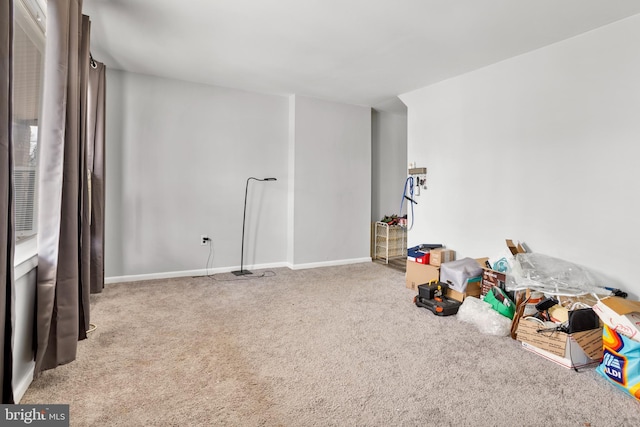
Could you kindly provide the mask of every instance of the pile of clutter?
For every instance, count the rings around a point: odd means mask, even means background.
[[[508,254],[493,259],[489,258],[474,259],[466,258],[455,260],[455,251],[438,244],[424,244],[408,249],[406,281],[407,287],[417,292],[414,301],[416,306],[427,309],[439,316],[456,316],[458,320],[474,324],[481,333],[510,337],[521,342],[523,348],[559,365],[576,370],[595,366],[598,373],[640,401],[640,302],[627,299],[628,295],[619,289],[608,287],[606,279],[587,268],[559,259],[527,251],[522,244],[507,239]]]
[[[407,222],[407,215],[405,215],[401,217],[399,217],[395,214],[391,215],[386,215],[379,221],[391,226],[394,225],[406,226]]]

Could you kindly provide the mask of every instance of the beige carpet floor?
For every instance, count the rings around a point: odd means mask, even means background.
[[[224,274],[211,277],[184,278],[108,285],[102,294],[92,296],[92,321],[98,328],[79,344],[77,361],[39,375],[20,403],[70,403],[71,426],[550,426],[640,426],[640,404],[605,381],[591,368],[576,373],[528,352],[510,338],[481,335],[474,326],[450,317],[438,317],[412,303],[413,292],[405,288],[403,272],[373,262],[353,265],[303,270],[277,269],[246,279]]]

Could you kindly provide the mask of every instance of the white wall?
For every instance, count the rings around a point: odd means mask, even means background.
[[[399,210],[408,169],[407,154],[407,114],[389,112],[373,109],[372,114],[372,211],[371,221],[379,221],[384,215],[400,214]]]
[[[277,182],[251,182],[249,186],[244,264],[249,267],[255,264],[266,265],[285,262],[286,242],[288,123],[288,98],[279,96],[265,95],[109,70],[107,91],[106,264],[106,277],[115,277],[205,270],[209,253],[208,248],[199,244],[200,234],[208,234],[213,240],[212,267],[231,270],[240,265],[243,204],[246,180],[249,176],[278,178]]]
[[[13,372],[12,383],[15,401],[19,402],[28,388],[33,378],[35,365],[34,334],[36,295],[36,269],[37,259],[32,259],[26,262],[19,264],[15,270],[14,303],[12,310],[14,311],[13,350],[12,354]]]
[[[640,39],[640,16],[635,16],[563,42],[400,96],[408,107],[408,160],[428,167],[428,190],[421,195],[416,210],[416,223],[409,235],[409,245],[425,242],[441,242],[458,251],[459,256],[490,256],[503,251],[505,237],[525,241],[533,251],[589,266],[611,277],[614,284],[638,296],[640,284],[637,280],[637,243],[640,239],[637,212],[640,208],[640,184],[636,173],[640,150],[638,139],[640,132],[640,56],[636,41]]]
[[[371,209],[371,115],[370,108],[336,103],[298,96],[291,99],[295,124],[292,130],[292,145],[294,162],[293,213],[293,265],[312,266],[335,261],[351,262],[369,259],[369,236]]]

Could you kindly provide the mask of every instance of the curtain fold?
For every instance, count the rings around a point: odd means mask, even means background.
[[[88,89],[87,145],[87,164],[89,169],[90,205],[90,239],[91,243],[90,256],[90,293],[101,293],[104,287],[104,224],[105,202],[105,111],[106,69],[104,64],[92,60],[90,63]]]
[[[88,16],[82,14],[79,60],[80,129],[79,140],[79,155],[78,159],[79,169],[78,179],[79,183],[79,194],[80,222],[79,226],[80,236],[80,270],[79,293],[80,297],[79,310],[79,331],[78,339],[86,339],[86,330],[89,330],[90,284],[90,206],[89,183],[87,173],[87,142],[88,92],[90,49],[90,21]]]
[[[13,293],[14,280],[13,271],[14,250],[13,185],[12,173],[13,169],[12,160],[13,156],[12,139],[12,70],[13,50],[12,46],[13,10],[13,0],[0,2],[0,152],[0,237],[1,244],[0,249],[0,339],[2,345],[2,351],[0,355],[0,381],[2,385],[0,394],[2,404],[13,404],[14,400],[12,383],[14,310]]]
[[[83,240],[86,195],[84,133],[81,121],[86,115],[86,79],[88,62],[88,44],[83,48],[82,0],[57,0],[47,2],[47,34],[45,64],[45,78],[42,113],[42,143],[40,148],[39,189],[38,264],[36,330],[36,373],[73,361],[76,357],[77,341],[85,337],[89,319],[88,299],[85,294],[88,285],[85,280],[87,266],[83,264],[83,252],[87,245]]]

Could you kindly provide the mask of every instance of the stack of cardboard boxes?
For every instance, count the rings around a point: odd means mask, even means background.
[[[454,250],[441,247],[437,248],[419,250],[420,246],[408,249],[406,272],[406,287],[417,292],[419,285],[431,282],[436,282],[441,280],[441,270],[444,266],[444,280],[450,285],[448,290],[446,296],[452,299],[462,302],[466,296],[480,296],[481,292],[481,268],[484,259],[475,261],[479,273],[470,277],[465,277],[465,286],[457,286],[451,282],[456,282],[458,269],[469,260],[469,258],[456,261]],[[447,280],[448,277],[453,280]]]
[[[420,246],[409,248],[408,253],[406,269],[406,287],[417,292],[419,285],[439,280],[440,274],[440,269],[441,263],[455,260],[455,252],[450,249],[441,248],[425,249],[420,249]]]

